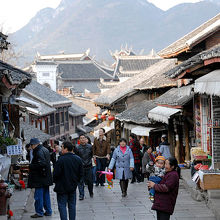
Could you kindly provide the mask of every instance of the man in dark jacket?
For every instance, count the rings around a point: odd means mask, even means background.
[[[75,220],[76,212],[76,189],[78,184],[81,180],[83,176],[83,166],[82,161],[77,155],[73,154],[73,145],[69,142],[64,142],[62,146],[62,154],[59,158],[55,165],[53,176],[55,184],[55,186],[54,190],[57,194],[58,210],[59,208],[60,215],[60,219],[63,220],[67,220],[67,212],[66,205],[68,202],[69,215],[69,219],[71,220]]]
[[[88,145],[87,142],[85,135],[80,135],[80,145],[76,147],[75,152],[82,160],[83,164],[83,177],[82,181],[78,184],[79,192],[79,199],[82,200],[84,199],[84,184],[85,182],[88,186],[89,193],[91,198],[93,197],[93,185],[92,166],[92,162],[93,152],[92,147],[89,143]]]
[[[35,192],[34,196],[35,202],[35,209],[36,213],[35,214],[31,216],[31,218],[35,218],[42,217],[45,215],[47,216],[51,216],[52,214],[51,204],[49,190],[49,186],[51,186],[53,182],[52,181],[52,177],[50,163],[50,155],[48,150],[40,144],[40,141],[36,138],[32,138],[30,141],[31,148],[33,149],[33,158],[29,167],[30,171],[29,174],[28,183],[28,187],[31,188],[35,188]],[[44,214],[44,210],[45,208],[45,212]]]

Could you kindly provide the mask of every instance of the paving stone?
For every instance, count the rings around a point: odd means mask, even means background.
[[[82,202],[78,200],[78,191],[77,194],[77,204],[76,208],[77,212],[77,220],[145,220],[156,220],[156,212],[151,210],[152,203],[148,200],[148,191],[146,186],[146,182],[138,184],[129,184],[128,192],[128,196],[126,198],[122,198],[118,182],[115,179],[114,187],[110,190],[106,187],[94,187],[94,198],[90,198],[87,189],[85,189],[85,198]],[[188,192],[181,185],[174,214],[171,218],[171,220],[213,220],[215,219],[213,214],[207,207],[204,201],[202,202],[198,202],[193,200]],[[31,204],[29,204],[27,212],[22,214],[21,208],[22,206],[19,202],[22,194],[24,198],[26,196],[19,192],[18,197],[13,200],[14,208],[17,212],[19,214],[18,218],[12,218],[12,220],[30,220],[30,215],[34,214],[33,197]],[[56,220],[60,219],[58,210],[57,206],[56,195],[53,191],[53,189],[51,186],[51,200],[53,211],[52,217],[44,217],[40,220]]]

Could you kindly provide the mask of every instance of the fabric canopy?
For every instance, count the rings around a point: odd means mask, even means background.
[[[131,128],[131,133],[133,133],[139,136],[149,136],[150,131],[154,129],[154,128],[149,127],[137,126],[138,127],[134,127],[132,130]]]
[[[204,76],[200,77],[199,79],[195,80],[195,86],[194,91],[198,93],[203,94],[205,93],[209,95],[213,95],[220,96],[220,69],[216,70],[215,70],[209,73]]]
[[[138,126],[136,125],[131,124],[127,123],[124,123],[124,128],[130,130],[131,130],[136,127]]]
[[[153,109],[149,111],[148,117],[156,121],[162,122],[168,124],[168,121],[171,116],[181,111],[180,109],[169,108],[167,107],[158,106]]]

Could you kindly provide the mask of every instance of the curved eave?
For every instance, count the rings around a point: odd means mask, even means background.
[[[186,51],[190,50],[190,46],[189,48],[188,46],[184,48],[177,51],[171,53],[167,53],[163,54],[164,53],[161,54],[157,54],[163,58],[170,58],[175,57],[184,52],[188,52]]]

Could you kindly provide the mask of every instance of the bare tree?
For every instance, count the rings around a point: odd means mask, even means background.
[[[6,47],[9,49],[5,49],[0,52],[0,60],[1,60],[8,63],[16,66],[18,62],[19,59],[22,58],[22,53],[18,51],[15,50],[16,45],[12,42],[9,42],[8,46]],[[7,33],[5,33],[4,25],[2,24],[0,24],[0,32],[4,34],[5,35],[9,34]]]

